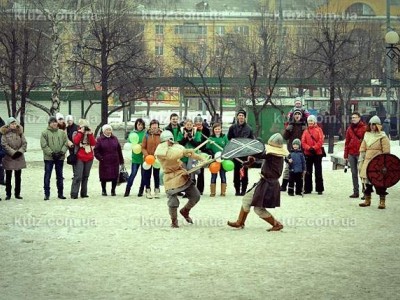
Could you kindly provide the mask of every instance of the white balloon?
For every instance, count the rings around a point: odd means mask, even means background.
[[[216,152],[214,157],[215,157],[217,162],[221,162],[222,160],[221,155],[222,157],[222,152],[220,151],[218,152]]]
[[[151,167],[151,165],[150,165],[145,162],[143,162],[142,166],[144,170],[149,170]]]

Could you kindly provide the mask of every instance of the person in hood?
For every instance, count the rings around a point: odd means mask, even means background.
[[[1,146],[4,150],[6,154],[2,161],[5,170],[6,176],[6,196],[5,200],[11,200],[12,184],[12,173],[14,170],[15,180],[14,195],[16,199],[24,199],[21,195],[21,179],[22,169],[26,168],[26,163],[24,155],[26,151],[27,147],[27,143],[24,135],[22,126],[18,124],[17,119],[11,117],[6,120],[6,125],[0,128],[1,136]]]
[[[364,202],[359,204],[360,207],[367,207],[371,205],[371,195],[373,191],[373,185],[369,180],[367,174],[367,169],[368,165],[372,159],[376,156],[380,154],[390,153],[390,140],[382,129],[380,118],[377,116],[373,116],[370,120],[360,147],[359,164],[360,176],[362,181],[366,186],[364,194],[365,198]],[[380,187],[375,186],[375,191],[380,197],[380,203],[378,207],[380,209],[385,209],[385,202],[387,193],[386,188]]]

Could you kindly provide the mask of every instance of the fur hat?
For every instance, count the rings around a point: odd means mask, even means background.
[[[55,123],[57,123],[57,118],[53,116],[51,116],[50,118],[49,116],[48,123],[48,124]]]
[[[64,120],[64,115],[60,113],[56,113],[56,119],[59,120],[61,119]]]
[[[106,124],[102,126],[102,132],[105,132],[105,130],[110,129],[112,130],[112,127],[108,124]]]
[[[243,109],[239,109],[237,113],[236,114],[237,117],[239,114],[243,114],[245,118],[247,115],[247,114],[245,110]]]
[[[381,121],[379,117],[375,115],[376,116],[371,117],[369,121],[369,124],[376,124],[381,125]]]
[[[266,146],[266,152],[267,154],[271,154],[276,156],[280,156],[284,157],[288,155],[289,154],[287,149],[284,147],[283,146],[283,138],[281,134],[279,133],[275,133],[269,138],[268,143]]]
[[[311,122],[317,123],[317,119],[316,116],[312,115],[310,115],[309,117],[308,115],[307,122],[313,121]]]
[[[16,122],[17,124],[17,120],[13,117],[9,117],[6,121],[6,125],[9,126],[11,123]]]
[[[89,127],[89,122],[85,119],[81,119],[78,121],[78,125],[81,127]]]
[[[292,145],[298,145],[300,149],[301,145],[301,143],[300,139],[297,138],[292,141]]]

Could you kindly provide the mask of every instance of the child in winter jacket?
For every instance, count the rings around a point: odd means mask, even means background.
[[[286,160],[289,165],[289,175],[288,196],[294,196],[294,191],[296,195],[302,195],[303,187],[303,177],[306,171],[306,166],[305,157],[301,149],[301,141],[298,139],[294,139],[292,143],[292,149]]]

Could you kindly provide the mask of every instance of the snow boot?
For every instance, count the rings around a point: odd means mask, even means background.
[[[214,183],[215,184],[211,184],[210,187],[210,197],[215,197],[216,193],[216,184]]]
[[[371,195],[367,196],[369,195],[365,195],[365,199],[364,202],[359,204],[360,207],[366,207],[371,205]]]
[[[221,183],[221,194],[219,195],[224,196],[226,195],[226,191],[227,185],[226,183]]]
[[[378,207],[378,209],[385,209],[385,197],[386,196],[382,195],[380,197],[380,203]]]

